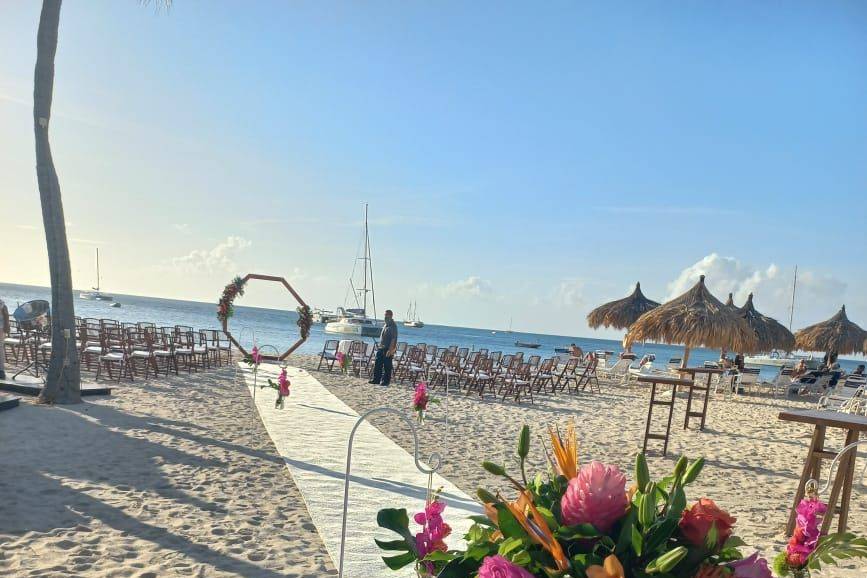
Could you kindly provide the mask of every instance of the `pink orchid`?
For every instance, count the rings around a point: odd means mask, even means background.
[[[422,526],[422,530],[415,537],[416,546],[420,560],[434,551],[446,551],[447,547],[444,540],[451,532],[450,526],[443,521],[442,514],[445,508],[445,504],[441,502],[435,497],[431,502],[427,504],[424,510],[415,514],[414,521]],[[428,575],[433,575],[434,565],[430,562],[422,561],[421,566]]]
[[[290,395],[290,391],[289,387],[291,384],[287,376],[286,368],[283,368],[278,378],[278,383],[279,387],[278,392],[281,397],[287,397]]]
[[[772,578],[772,574],[770,569],[766,560],[758,557],[758,552],[756,552],[747,558],[729,563],[728,567],[733,571],[732,578]]]
[[[254,364],[259,365],[262,361],[262,355],[261,355],[258,347],[254,346],[251,351],[251,358]]]
[[[513,563],[499,555],[485,557],[478,573],[478,578],[534,578],[532,574],[524,568]]]
[[[797,516],[795,530],[787,545],[786,554],[787,561],[790,566],[797,568],[803,567],[807,564],[809,556],[813,553],[821,536],[820,525],[821,520],[827,509],[827,505],[816,498],[804,498],[796,508]]]
[[[413,406],[416,411],[425,411],[429,402],[429,398],[427,392],[427,384],[424,382],[419,382],[415,390],[413,400]]]

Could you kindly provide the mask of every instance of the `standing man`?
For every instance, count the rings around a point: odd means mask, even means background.
[[[375,384],[380,384],[384,386],[388,386],[390,382],[393,366],[393,357],[396,351],[398,332],[397,327],[393,319],[393,312],[390,310],[385,310],[385,323],[380,336],[374,367],[372,379],[368,383]]]
[[[8,309],[2,299],[0,299],[0,379],[4,380],[6,379],[5,368],[5,338],[10,332],[10,322]]]

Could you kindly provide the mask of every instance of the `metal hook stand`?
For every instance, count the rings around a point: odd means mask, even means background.
[[[833,483],[835,466],[838,466],[841,459],[846,453],[856,448],[863,443],[867,443],[867,439],[863,439],[852,443],[840,450],[832,461],[829,470],[828,479],[824,487],[819,490],[819,481],[815,479],[809,479],[805,485],[805,492],[809,495],[821,495],[826,493]]]
[[[386,407],[381,407],[370,410],[359,417],[352,429],[349,438],[347,449],[347,455],[344,486],[344,493],[340,547],[338,578],[343,578],[344,555],[346,534],[352,454],[353,443],[356,432],[359,427],[369,416],[379,413],[387,413],[397,415],[409,426],[413,434],[414,448],[414,462],[417,469],[428,476],[428,490],[430,494],[433,475],[439,470],[442,464],[442,455],[437,452],[430,454],[429,459],[430,467],[426,467],[419,461],[419,445],[417,429],[413,421],[397,409]]]

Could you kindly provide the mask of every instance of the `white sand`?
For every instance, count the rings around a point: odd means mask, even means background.
[[[232,384],[232,369],[118,387],[111,397],[89,398],[81,405],[44,408],[24,399],[21,407],[0,413],[0,577],[110,577],[237,576],[270,578],[319,577],[335,571],[292,480],[252,406],[245,387]]]
[[[776,416],[782,408],[813,407],[816,402],[787,402],[760,396],[749,396],[731,401],[712,398],[705,432],[682,429],[686,400],[677,398],[668,457],[661,457],[661,442],[650,442],[648,459],[653,476],[662,477],[670,472],[679,454],[695,458],[703,455],[708,460],[699,481],[690,488],[689,499],[709,496],[738,519],[737,533],[764,555],[772,558],[785,544],[784,528],[812,432],[810,426],[779,421]],[[478,465],[485,459],[513,464],[514,446],[519,429],[525,422],[533,428],[532,469],[544,466],[539,435],[544,433],[544,427],[553,423],[564,425],[573,417],[580,429],[580,461],[598,460],[617,465],[631,476],[633,461],[643,439],[649,392],[643,387],[626,387],[603,382],[601,394],[584,393],[576,397],[562,394],[538,398],[536,405],[518,405],[456,394],[440,405],[432,405],[422,444],[425,453],[445,447],[448,458],[441,472],[471,496],[477,487],[497,488],[497,481]],[[359,413],[380,405],[404,409],[411,405],[412,388],[409,384],[386,387],[368,385],[365,380],[336,373],[313,372],[314,376]],[[867,488],[859,482],[864,460],[859,458],[850,512],[850,529],[867,537]],[[399,422],[390,418],[374,418],[373,424],[409,451],[407,431]],[[867,564],[849,570],[829,569],[821,576],[867,576]],[[843,438],[839,431],[829,430],[827,447],[842,447]],[[307,356],[301,365],[315,368],[315,358]],[[447,409],[449,416],[448,432],[443,417]],[[441,389],[433,394],[444,399]]]

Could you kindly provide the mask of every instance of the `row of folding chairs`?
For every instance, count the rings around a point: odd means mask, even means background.
[[[162,327],[150,322],[124,323],[107,319],[76,319],[76,332],[74,348],[78,349],[82,370],[95,372],[95,378],[100,379],[105,371],[109,379],[119,380],[173,374],[177,375],[181,369],[191,373],[233,363],[233,349],[227,335],[222,330],[200,329],[179,325]],[[49,330],[25,331],[15,325],[3,345],[6,349],[7,357],[15,364],[25,364],[35,361],[43,366],[48,365],[52,350]]]
[[[465,391],[467,395],[475,393],[481,396],[489,393],[505,399],[511,397],[517,402],[526,397],[533,403],[533,394],[568,390],[574,393],[587,389],[599,391],[599,382],[596,373],[596,358],[589,354],[586,359],[571,358],[562,364],[557,357],[542,360],[540,355],[532,355],[525,359],[523,352],[504,355],[499,351],[491,352],[484,348],[472,351],[468,348],[455,346],[443,347],[421,343],[413,345],[401,341],[396,347],[392,381],[399,383],[427,381],[432,388],[448,387],[450,391]],[[339,352],[339,340],[327,340],[319,357],[318,370],[326,369],[331,372],[341,359],[350,367],[355,375],[368,374],[372,371],[375,346],[359,341],[351,342],[347,351]]]

